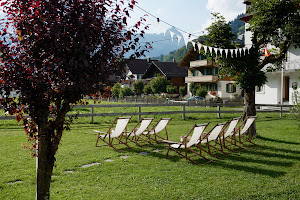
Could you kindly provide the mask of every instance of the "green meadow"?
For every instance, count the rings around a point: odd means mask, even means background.
[[[258,136],[253,141],[260,146],[242,150],[232,147],[236,152],[228,151],[229,155],[221,155],[221,159],[210,157],[215,161],[207,164],[202,158],[198,158],[200,165],[195,165],[174,153],[170,151],[170,157],[166,159],[166,145],[162,144],[140,146],[130,143],[131,149],[125,146],[117,146],[122,152],[118,152],[107,146],[95,147],[96,135],[92,130],[99,130],[106,131],[115,117],[94,117],[94,123],[90,125],[90,117],[75,119],[69,131],[65,131],[58,151],[56,155],[57,159],[52,178],[50,199],[66,199],[182,199],[300,199],[300,132],[295,122],[290,114],[285,114],[281,120],[278,113],[258,113],[256,124]],[[35,199],[35,187],[36,160],[22,147],[27,140],[23,128],[14,120],[1,120],[0,125],[0,199]],[[173,117],[167,128],[170,140],[180,141],[180,136],[187,134],[194,124],[210,122],[208,130],[217,123],[227,121],[241,114],[222,114],[221,119],[217,119],[216,114],[186,114],[186,120],[182,120],[180,115],[156,115],[152,125],[162,117]],[[129,108],[97,108],[95,112],[131,112]],[[160,111],[170,109],[157,107],[155,108],[143,108],[143,111]],[[138,120],[137,116],[134,116],[129,125],[128,130],[134,127]],[[79,107],[76,111],[81,113],[90,111]]]

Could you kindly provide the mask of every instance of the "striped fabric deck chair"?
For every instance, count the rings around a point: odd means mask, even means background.
[[[150,131],[143,132],[143,135],[147,137],[148,141],[148,143],[152,144],[151,142],[152,140],[158,143],[162,141],[160,140],[168,140],[168,134],[167,129],[166,127],[168,123],[173,119],[171,118],[161,118],[150,130]],[[160,134],[164,129],[165,131],[165,137]]]
[[[235,135],[236,129],[236,128],[241,119],[241,117],[237,117],[239,118],[232,118],[229,122],[229,126],[228,124],[226,131],[225,129],[223,136],[222,134],[221,144],[222,146],[220,147],[223,147],[233,152],[235,152],[227,146],[226,143],[227,138],[233,137],[234,133]],[[223,152],[223,153],[227,154],[224,152]],[[223,148],[222,149],[223,151]]]
[[[109,128],[107,132],[104,132],[96,130],[92,131],[98,133],[97,137],[96,146],[97,148],[99,139],[106,143],[106,145],[102,145],[100,146],[105,146],[107,145],[113,148],[118,151],[120,151],[114,145],[123,144],[129,147],[130,148],[127,143],[127,142],[122,141],[124,134],[125,133],[126,133],[127,126],[132,117],[131,116],[129,117],[116,117],[112,124]],[[114,125],[115,123],[115,129],[113,129]],[[127,136],[124,137],[126,137],[125,140],[127,140]],[[117,141],[115,144],[114,141]]]
[[[127,133],[128,139],[129,140],[135,143],[135,144],[140,146],[140,141],[148,142],[148,140],[146,140],[142,137],[139,137],[145,132],[149,132],[149,126],[154,119],[155,118],[142,118],[135,126],[131,132]],[[139,129],[138,127],[139,125]]]
[[[195,124],[186,136],[182,137],[181,140],[183,142],[178,142],[166,140],[161,141],[164,143],[167,143],[169,146],[166,154],[166,158],[168,158],[168,156],[170,149],[174,151],[179,155],[185,157],[187,161],[188,160],[195,164],[198,164],[195,160],[191,159],[192,157],[199,156],[203,158],[208,161],[212,161],[211,160],[203,156],[202,153],[201,149],[200,149],[195,146],[199,144],[199,139],[203,133],[203,132],[208,125],[210,123],[205,123],[207,124],[201,124],[199,125]],[[192,134],[192,136],[189,135]]]

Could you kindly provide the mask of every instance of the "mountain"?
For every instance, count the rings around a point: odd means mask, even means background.
[[[151,43],[152,49],[145,53],[145,57],[157,57],[161,55],[165,55],[172,51],[176,50],[181,47],[186,45],[185,44],[183,38],[183,36],[176,28],[172,27],[166,31],[166,35],[164,35],[164,33],[157,34],[153,34],[145,33],[144,38],[140,38],[140,43],[143,44],[147,42]],[[178,46],[178,43],[177,35],[181,36],[181,40]],[[174,34],[173,39],[173,42],[171,38],[171,34],[170,32],[171,30]],[[129,55],[133,52],[129,52],[129,53],[125,55]]]
[[[185,47],[185,44],[181,45],[182,47],[176,50],[173,50],[171,51],[167,54],[163,54],[158,56],[152,57],[152,59],[156,59],[160,61],[166,62],[170,62],[173,61],[174,58],[176,62],[180,62],[182,59],[188,52],[192,46],[192,45],[190,42],[188,45],[188,48]],[[243,46],[244,44],[244,40],[243,36],[245,31],[245,23],[239,19],[245,15],[246,14],[240,14],[234,20],[229,22],[229,26],[232,28],[232,32],[235,34],[235,38],[234,43]],[[199,39],[201,37],[200,35]]]

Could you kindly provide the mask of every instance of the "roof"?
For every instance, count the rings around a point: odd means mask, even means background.
[[[132,60],[128,60],[127,65],[130,71],[134,74],[144,74],[145,72],[148,68],[150,64],[146,59],[134,59]]]
[[[175,62],[166,62],[152,61],[151,67],[153,65],[159,69],[166,77],[186,77],[188,75],[188,71],[186,67],[181,67]]]
[[[183,67],[184,66],[190,67],[190,62],[191,60],[195,60],[197,53],[194,49],[193,46],[184,57],[179,64],[179,66]]]

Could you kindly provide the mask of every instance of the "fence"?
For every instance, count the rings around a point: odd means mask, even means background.
[[[226,110],[222,110],[221,108],[228,107],[243,107],[244,105],[240,103],[207,103],[191,102],[183,101],[181,102],[177,102],[161,104],[120,104],[98,105],[76,105],[75,108],[89,108],[91,113],[81,114],[68,114],[67,116],[87,117],[91,117],[91,123],[95,122],[94,121],[94,117],[99,116],[117,116],[138,115],[140,119],[144,115],[172,114],[181,114],[184,121],[186,117],[186,114],[193,113],[209,113],[216,114],[217,118],[221,118],[221,113],[242,113],[244,109],[230,110],[231,111]],[[272,113],[279,113],[281,119],[284,113],[289,113],[290,111],[291,105],[283,105],[279,104],[275,105],[271,104],[256,104],[257,112]],[[116,113],[118,112],[110,113],[95,113],[95,108],[127,108],[132,107],[137,108],[137,112],[131,112],[125,113],[127,112]],[[181,107],[181,111],[171,111],[149,112],[142,112],[142,108],[146,107]],[[186,110],[186,107],[196,107],[194,106],[201,107],[216,107],[218,110]],[[0,119],[14,119],[14,116],[1,116]]]

